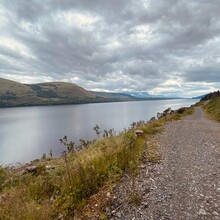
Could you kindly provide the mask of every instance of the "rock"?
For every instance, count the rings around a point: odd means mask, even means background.
[[[148,208],[149,206],[148,202],[142,202],[141,205],[143,208]]]
[[[215,216],[218,216],[220,214],[218,212],[214,211],[211,213]]]
[[[220,188],[217,188],[217,192],[220,193]]]
[[[122,216],[121,212],[116,212],[115,216],[119,218],[120,220]]]
[[[157,118],[159,119],[163,117],[174,113],[174,111],[170,108],[165,109],[162,113],[158,112],[157,114]]]
[[[23,170],[21,172],[22,175],[30,173],[36,175],[38,175],[46,171],[46,167],[43,165],[36,166],[32,165],[34,166],[28,166]]]
[[[49,171],[56,168],[55,167],[54,165],[47,165],[46,168],[47,171]]]
[[[144,132],[141,130],[135,130],[134,132],[135,136],[141,136]]]
[[[159,119],[163,116],[162,113],[158,112],[157,115],[158,120]]]
[[[206,215],[207,214],[205,210],[206,209],[201,208],[198,213],[200,215]]]
[[[24,171],[24,173],[33,173],[37,171],[37,166],[28,166],[30,167],[26,167]]]
[[[58,220],[63,220],[64,218],[65,217],[61,214],[60,213],[57,219]]]
[[[56,199],[57,197],[54,195],[52,197],[51,195],[50,202],[53,203]]]
[[[145,169],[146,167],[147,166],[143,164],[137,167],[140,169]]]
[[[111,193],[110,192],[106,192],[108,193],[106,194],[109,199],[111,197]]]

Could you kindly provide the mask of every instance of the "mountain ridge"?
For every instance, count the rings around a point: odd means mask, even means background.
[[[93,101],[96,97],[95,95],[75,84],[70,83],[56,82],[45,83],[31,84],[24,84],[6,79],[0,78],[0,107],[28,106],[37,105],[47,105],[80,103]]]
[[[93,103],[110,102],[133,101],[147,100],[151,100],[172,99],[161,96],[153,96],[145,92],[139,93],[118,93],[104,92],[90,91],[83,88],[73,83],[63,82],[49,82],[33,84],[25,84],[10,80],[2,78],[0,78],[0,107],[10,107],[27,106],[50,105],[76,104]]]

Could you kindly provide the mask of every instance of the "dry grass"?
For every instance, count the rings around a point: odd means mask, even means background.
[[[162,118],[151,123],[138,123],[133,128],[118,135],[97,140],[82,150],[66,154],[66,156],[59,159],[55,159],[44,161],[34,162],[38,167],[38,172],[34,174],[27,174],[23,175],[19,170],[14,170],[3,168],[0,169],[0,188],[1,192],[0,197],[0,219],[20,219],[24,220],[28,219],[55,219],[59,217],[66,219],[70,219],[76,217],[89,201],[94,201],[98,204],[101,199],[110,199],[103,190],[107,185],[108,193],[112,183],[120,177],[123,173],[127,172],[135,174],[144,150],[146,139],[148,139],[158,132],[162,130],[163,125],[166,121],[179,119],[183,116],[193,111],[189,109],[180,114],[176,113]],[[149,161],[155,160],[159,160],[159,155],[155,154],[154,146],[149,146]],[[133,134],[135,129],[140,129],[144,131],[143,136],[137,137]],[[55,169],[50,171],[46,171],[45,167],[48,163],[57,165]],[[98,209],[100,219],[105,219],[105,216],[100,209]],[[87,217],[94,207],[89,206],[87,213]],[[101,196],[95,197],[99,192]],[[137,203],[136,198],[134,198],[134,203]],[[86,215],[84,212],[81,216]]]
[[[216,98],[212,98],[204,107],[205,111],[209,118],[210,118],[219,122],[220,122],[220,97],[214,97]]]

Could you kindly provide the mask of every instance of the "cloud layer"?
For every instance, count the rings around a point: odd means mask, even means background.
[[[33,0],[8,1],[2,0],[0,4],[0,77],[2,77],[27,83],[50,81],[70,81],[90,90],[111,91],[119,92],[128,91],[147,91],[153,94],[161,94],[187,96],[194,96],[218,89],[220,85],[220,1],[216,0],[210,1],[203,0],[199,1],[169,0],[160,1],[146,0],[137,1],[133,0],[92,0],[47,0],[43,1]]]

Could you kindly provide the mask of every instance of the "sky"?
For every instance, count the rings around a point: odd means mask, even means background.
[[[103,0],[0,0],[0,77],[24,83],[36,83],[54,81],[72,82],[89,90],[115,92],[147,92],[153,95],[159,95],[189,97],[201,95],[220,89],[220,0],[209,1],[203,0]]]

